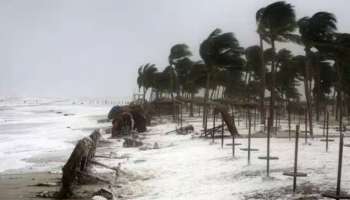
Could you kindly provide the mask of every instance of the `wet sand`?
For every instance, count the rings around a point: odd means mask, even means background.
[[[32,200],[39,192],[46,191],[58,191],[59,186],[35,186],[36,184],[41,183],[56,183],[59,181],[61,174],[56,174],[45,172],[41,172],[39,173],[35,173],[13,174],[6,174],[0,175],[0,199],[5,200]],[[39,199],[41,198],[36,198]]]
[[[60,187],[59,182],[60,182],[61,174],[56,173],[42,172],[36,173],[10,174],[4,174],[0,175],[0,200],[28,200],[55,199],[53,198],[45,198],[37,197],[38,194],[45,192],[53,193],[59,191]],[[93,184],[91,185],[87,185],[81,186],[75,191],[79,197],[74,197],[75,200],[90,200],[93,193],[103,187],[103,185]],[[51,186],[36,186],[42,183],[46,184],[47,182]]]

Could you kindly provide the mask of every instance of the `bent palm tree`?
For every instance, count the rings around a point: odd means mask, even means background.
[[[205,63],[206,69],[206,84],[204,98],[204,106],[203,117],[204,131],[207,132],[207,122],[208,106],[208,102],[210,82],[212,78],[212,74],[220,68],[229,67],[241,67],[243,62],[241,57],[243,50],[239,45],[239,43],[235,36],[230,32],[224,33],[219,29],[215,29],[208,37],[208,38],[203,41],[200,46],[200,55]]]
[[[259,22],[259,27],[260,31],[266,35],[265,40],[270,43],[272,48],[273,54],[271,65],[271,93],[270,98],[269,113],[267,135],[267,176],[269,176],[269,168],[270,146],[270,135],[274,117],[275,95],[275,82],[276,77],[275,73],[276,63],[276,55],[275,41],[281,41],[288,40],[296,27],[295,13],[292,5],[281,1],[270,4],[266,7],[261,9],[260,13]]]
[[[326,12],[319,12],[310,17],[305,17],[301,18],[298,22],[299,31],[301,35],[301,40],[304,45],[305,54],[307,59],[306,60],[305,78],[304,79],[305,95],[307,103],[308,116],[310,128],[310,135],[313,136],[312,117],[312,106],[310,90],[308,81],[310,80],[310,73],[309,71],[311,67],[311,59],[312,55],[311,48],[314,47],[318,43],[323,43],[332,40],[332,35],[336,29],[336,19],[334,15],[330,13]]]
[[[175,86],[175,80],[177,80],[177,76],[175,72],[175,65],[181,60],[187,58],[187,57],[192,55],[191,51],[190,51],[188,46],[185,44],[177,44],[172,47],[171,46],[170,53],[168,59],[170,66],[171,70],[172,68],[173,73],[171,73],[172,76],[171,81],[172,79],[171,85],[172,88],[176,87],[177,96],[179,96],[179,91],[178,86]],[[170,92],[173,103],[173,120],[175,120],[175,111],[176,107],[173,94],[173,91]]]

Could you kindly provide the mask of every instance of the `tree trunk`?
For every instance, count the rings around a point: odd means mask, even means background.
[[[310,136],[313,137],[313,126],[312,119],[313,121],[312,114],[312,109],[311,94],[308,81],[310,80],[309,70],[311,66],[310,53],[310,48],[306,47],[305,46],[306,57],[305,74],[304,80],[305,98],[306,96],[307,110],[309,123]]]
[[[260,43],[260,56],[262,64],[261,69],[261,81],[260,102],[261,124],[265,124],[265,108],[264,104],[265,92],[265,86],[266,82],[265,77],[265,65],[263,52],[264,50],[263,45],[263,41],[261,35],[259,35]]]
[[[274,119],[274,115],[275,97],[275,83],[276,79],[275,70],[275,56],[273,56],[271,67],[272,82],[271,84],[270,93],[271,91],[270,100],[269,112],[268,125],[268,136],[270,133],[272,132],[270,132],[273,125]],[[275,55],[275,45],[274,41],[271,41],[272,47],[272,48]]]
[[[173,121],[175,121],[175,118],[176,106],[174,98],[173,92],[169,93],[171,94],[171,98],[173,106],[173,110],[172,115]]]
[[[339,129],[340,133],[342,133],[343,127],[342,119],[343,117],[343,112],[342,89],[342,80],[341,63],[337,60],[336,59],[335,66],[336,64],[336,69],[338,78],[337,89],[338,90],[337,94],[338,100],[339,118]]]
[[[192,91],[191,95],[190,108],[190,112],[189,116],[192,117],[194,116],[193,111],[193,106],[194,94]]]
[[[273,52],[272,65],[271,73],[272,77],[272,82],[270,91],[271,91],[270,99],[269,112],[268,124],[267,131],[267,154],[266,158],[267,162],[267,176],[269,176],[270,172],[270,140],[271,130],[273,125],[274,115],[275,96],[275,81],[276,77],[275,72],[275,51],[276,53],[275,46],[275,42],[272,38],[271,43],[272,48]]]
[[[320,66],[315,66],[315,71],[314,69],[315,77],[315,99],[316,116],[316,120],[319,121],[320,119],[320,100],[321,96],[320,91]]]
[[[206,85],[204,97],[204,102],[203,117],[204,131],[206,134],[207,130],[207,124],[208,104],[209,92],[210,78],[210,72],[211,71],[207,72],[206,83]]]
[[[144,86],[143,88],[143,106],[146,102],[146,96],[147,90]]]

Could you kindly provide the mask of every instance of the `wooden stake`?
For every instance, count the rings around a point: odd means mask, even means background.
[[[297,174],[298,158],[298,151],[299,135],[299,125],[296,126],[295,144],[295,151],[294,168],[293,185],[293,191],[295,194],[296,190],[297,178]]]
[[[221,148],[223,148],[224,142],[224,121],[222,116],[221,119],[221,125],[222,123],[221,132]]]
[[[305,144],[307,144],[308,137],[307,132],[308,128],[307,130],[308,124],[308,115],[306,111],[305,114],[305,135],[304,136],[305,140]]]
[[[214,143],[215,128],[216,116],[216,115],[217,114],[213,113],[213,124],[212,137],[212,143]]]
[[[328,110],[326,116],[327,120],[326,118],[327,122],[326,135],[326,152],[328,152],[328,148],[329,134],[329,114]]]
[[[250,153],[251,147],[251,116],[249,110],[248,112],[249,123],[248,138],[248,165],[250,165],[251,151]]]

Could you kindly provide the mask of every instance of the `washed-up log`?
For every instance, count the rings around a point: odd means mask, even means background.
[[[132,147],[138,147],[143,145],[144,144],[140,141],[136,139],[132,138],[124,138],[124,140],[123,147],[127,147],[125,148]]]
[[[115,192],[114,192],[112,187],[109,187],[109,189],[105,188],[103,188],[98,191],[94,193],[94,195],[99,196],[101,196],[106,199],[111,200],[115,200],[116,198]]]
[[[177,133],[180,134],[188,134],[188,132],[193,132],[194,131],[194,127],[192,125],[188,125],[184,127],[180,127],[182,128],[176,130]]]

